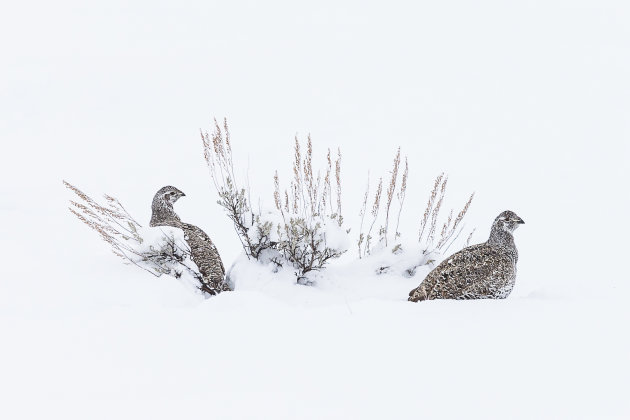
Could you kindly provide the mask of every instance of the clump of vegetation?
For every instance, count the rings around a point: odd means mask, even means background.
[[[454,212],[452,208],[443,224],[439,235],[436,239],[436,229],[438,225],[438,219],[445,195],[448,178],[442,173],[436,179],[426,208],[420,223],[419,236],[418,240],[423,246],[423,251],[425,254],[433,251],[446,252],[463,231],[464,226],[461,224],[471,204],[475,194],[473,192],[463,207],[453,220]],[[470,240],[474,231],[468,237],[467,245]],[[425,232],[428,234],[424,237]]]
[[[262,263],[273,263],[277,267],[294,268],[297,281],[302,284],[312,283],[311,273],[322,270],[333,260],[344,254],[348,248],[350,229],[345,226],[342,211],[341,152],[339,148],[334,155],[328,148],[323,170],[315,170],[312,138],[308,135],[304,146],[296,136],[293,150],[292,173],[288,185],[282,186],[278,170],[273,177],[273,208],[265,212],[253,209],[249,182],[239,183],[235,176],[231,138],[226,119],[221,126],[215,119],[213,133],[201,132],[204,156],[218,197],[218,202],[231,222],[247,257]],[[204,280],[192,260],[189,245],[167,230],[147,232],[126,210],[116,198],[105,195],[106,204],[98,203],[74,186],[64,181],[64,185],[78,196],[78,200],[71,200],[70,211],[109,244],[113,253],[129,264],[133,264],[157,276],[165,274],[178,278],[187,273],[202,284]],[[403,250],[400,222],[408,190],[409,170],[408,160],[397,148],[389,176],[378,178],[375,190],[371,192],[369,171],[367,185],[360,212],[357,246],[359,258],[366,258],[378,251],[388,250],[395,256],[409,251]],[[448,180],[444,174],[440,174],[435,180],[427,205],[420,219],[418,234],[419,251],[410,251],[419,254],[403,260],[407,274],[413,275],[418,266],[432,263],[435,254],[445,253],[461,235],[465,227],[463,221],[475,194],[472,194],[457,214],[451,209],[443,220],[441,216]],[[379,273],[389,271],[386,265],[376,269]],[[161,236],[145,241],[144,235],[156,235]],[[388,262],[396,261],[397,257],[387,258]],[[474,229],[469,235],[466,244],[470,241]],[[411,267],[406,267],[411,260],[415,261]]]
[[[246,255],[250,258],[259,259],[266,249],[273,248],[276,244],[271,241],[271,232],[272,224],[261,221],[260,214],[255,214],[250,205],[251,201],[247,190],[243,187],[238,185],[234,173],[233,157],[229,130],[226,119],[224,120],[223,131],[215,119],[215,127],[212,135],[207,132],[201,134],[205,159],[215,188],[219,197],[218,204],[223,207],[228,217],[232,222]]]
[[[346,250],[343,244],[330,244],[329,235],[342,235],[343,217],[341,211],[341,151],[337,151],[337,158],[334,163],[334,184],[331,179],[333,175],[333,163],[330,150],[328,150],[326,172],[323,180],[319,171],[316,177],[313,170],[313,148],[311,139],[308,135],[305,155],[303,159],[299,141],[296,136],[294,150],[293,177],[288,190],[284,189],[284,203],[282,199],[279,176],[276,170],[274,178],[274,200],[276,209],[280,212],[282,220],[277,226],[278,243],[277,248],[282,258],[298,270],[298,281],[304,281],[308,272],[322,269],[329,261],[342,255]]]
[[[399,230],[401,216],[408,188],[409,167],[407,157],[404,158],[404,170],[402,166],[401,152],[399,147],[394,158],[387,189],[384,196],[383,189],[383,177],[380,178],[373,196],[373,201],[369,201],[370,191],[370,184],[369,173],[367,186],[360,212],[361,221],[357,243],[359,258],[364,258],[376,250],[389,249],[395,254],[400,254],[403,250],[400,240],[402,235]],[[440,174],[435,180],[426,208],[421,218],[418,239],[421,249],[422,256],[427,256],[446,253],[453,243],[458,239],[464,228],[463,220],[473,200],[474,192],[469,198],[455,218],[452,208],[441,223],[441,212],[446,192],[448,179],[444,174]],[[408,274],[413,274],[417,266],[434,262],[430,257],[419,258],[419,264],[406,270]],[[396,226],[392,237],[390,229],[390,215],[393,211],[396,216]],[[372,218],[367,232],[363,232],[365,216]],[[397,198],[397,209],[392,209],[393,197]],[[387,272],[389,267],[380,267],[378,272]],[[372,236],[375,226],[378,226],[376,238]],[[373,203],[368,214],[367,208],[368,202]],[[467,246],[472,236],[474,230],[468,236]],[[441,224],[441,231],[436,230]]]
[[[396,225],[393,236],[394,241],[402,235],[399,231],[400,223],[400,218],[406,194],[409,169],[407,157],[405,157],[404,167],[401,178],[400,186],[398,186],[399,173],[401,166],[401,153],[399,147],[393,162],[390,180],[387,188],[384,206],[384,224],[379,227],[378,232],[378,239],[377,243],[386,248],[391,245],[390,236],[390,213],[392,210],[392,203],[396,196],[398,203],[398,209],[396,213]],[[358,242],[359,258],[369,255],[372,251],[373,241],[372,231],[379,217],[382,199],[383,189],[383,177],[379,179],[370,213],[372,221],[369,230],[365,235],[363,232],[363,224],[366,213],[366,208],[369,197],[370,188],[369,173],[366,191],[364,195],[363,204],[360,212],[361,220]],[[396,252],[401,246],[394,246]]]
[[[221,205],[231,221],[248,258],[264,262],[273,262],[279,267],[291,266],[295,269],[298,282],[308,283],[308,272],[322,270],[331,261],[341,256],[347,249],[340,238],[348,235],[351,230],[345,228],[342,214],[341,153],[338,149],[335,159],[328,149],[324,171],[316,171],[313,167],[313,142],[309,135],[305,147],[295,138],[291,181],[282,189],[278,170],[274,175],[274,214],[252,211],[250,190],[238,184],[234,175],[234,163],[228,126],[225,119],[221,127],[216,120],[213,133],[202,133],[204,154]],[[361,221],[358,232],[357,247],[359,258],[365,258],[376,250],[389,249],[394,255],[402,252],[400,221],[408,189],[409,164],[399,147],[393,159],[392,168],[385,184],[383,176],[379,178],[374,192],[370,191],[369,174],[360,214]],[[431,263],[430,255],[446,252],[462,233],[464,226],[462,222],[475,194],[472,194],[456,217],[451,209],[445,220],[440,220],[448,179],[441,173],[436,179],[426,208],[420,220],[418,241],[422,249],[418,265]],[[411,275],[417,265],[407,270]],[[381,267],[381,271],[387,271],[387,267]]]
[[[69,210],[80,220],[97,233],[111,248],[112,252],[127,264],[132,264],[158,277],[164,274],[178,278],[185,272],[189,274],[201,284],[202,277],[197,268],[191,260],[191,250],[187,243],[175,237],[173,233],[165,229],[159,231],[159,237],[146,240],[142,226],[133,218],[116,198],[105,194],[106,204],[101,204],[70,183],[63,181],[64,185],[77,195],[78,201],[71,200]]]
[[[321,270],[331,260],[339,257],[346,251],[343,241],[336,238],[332,245],[330,236],[347,235],[349,230],[343,231],[343,218],[341,210],[341,153],[338,149],[334,162],[329,149],[327,156],[327,164],[324,176],[318,171],[316,175],[313,169],[313,147],[311,137],[307,137],[306,150],[304,154],[297,136],[294,145],[293,176],[288,188],[281,190],[278,172],[274,174],[274,193],[275,215],[252,211],[249,188],[239,187],[235,178],[229,130],[225,119],[222,127],[215,121],[214,133],[202,133],[204,155],[215,187],[219,196],[218,204],[222,206],[233,224],[246,255],[250,258],[265,262],[272,261],[278,266],[290,266],[295,269],[298,282],[308,284],[308,272]]]

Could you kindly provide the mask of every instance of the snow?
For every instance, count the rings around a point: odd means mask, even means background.
[[[175,309],[122,307],[74,316],[20,320],[19,327],[4,325],[5,357],[12,361],[2,369],[12,382],[4,391],[11,413],[34,418],[49,415],[77,418],[208,416],[227,418],[303,418],[458,417],[464,414],[484,418],[622,418],[626,411],[627,371],[617,364],[627,359],[625,337],[609,325],[627,317],[616,309],[602,309],[595,318],[572,303],[519,298],[497,302],[462,302],[455,310],[451,301],[419,306],[373,298],[355,303],[307,308],[290,305],[259,292],[248,291],[221,295],[208,304]],[[316,289],[302,287],[296,295],[310,291],[316,300]],[[41,404],[32,404],[26,395],[37,395]]]
[[[113,1],[101,4],[16,2],[4,8],[0,21],[4,59],[0,71],[0,137],[4,146],[0,168],[0,247],[4,261],[0,284],[0,413],[10,419],[267,418],[524,418],[630,418],[630,356],[627,255],[628,180],[630,88],[630,6],[619,1],[474,2],[394,2],[386,6],[354,1],[318,2],[307,7],[293,2],[159,3]],[[243,258],[235,232],[218,204],[202,154],[198,129],[211,129],[211,117],[229,117],[238,175],[249,179],[261,208],[273,207],[273,173],[277,170],[283,182],[290,179],[293,137],[313,137],[315,167],[323,165],[326,148],[341,147],[344,221],[355,235],[369,169],[373,188],[381,175],[386,181],[398,145],[410,161],[409,187],[400,225],[405,239],[413,238],[435,177],[443,171],[450,175],[445,207],[459,209],[473,190],[476,194],[465,221],[466,230],[477,227],[472,244],[486,240],[493,218],[506,208],[514,211],[527,222],[514,233],[519,253],[517,284],[509,299],[498,301],[408,303],[405,297],[427,272],[425,266],[412,278],[402,274],[415,249],[409,244],[390,271],[376,277],[374,269],[393,258],[384,249],[357,263],[355,245],[327,271],[317,273],[315,286],[296,285],[292,270],[257,265]],[[152,196],[161,186],[173,185],[187,193],[174,207],[183,220],[201,226],[212,238],[235,278],[236,290],[206,300],[172,277],[156,277],[121,262],[96,235],[68,213],[64,178],[92,196],[110,193],[146,228]]]
[[[202,294],[199,288],[199,281],[194,275],[199,273],[199,269],[190,256],[190,248],[185,239],[185,235],[183,230],[179,228],[167,226],[160,226],[156,227],[143,227],[138,230],[138,236],[143,239],[142,243],[133,245],[133,249],[136,251],[136,255],[130,255],[135,265],[142,269],[147,270],[155,276],[162,275],[168,275],[175,278],[193,293]],[[182,261],[176,263],[172,260],[158,263],[151,260],[150,264],[145,261],[146,255],[153,255],[159,250],[163,250],[171,255],[175,254],[182,256]],[[128,264],[132,262],[123,261]]]

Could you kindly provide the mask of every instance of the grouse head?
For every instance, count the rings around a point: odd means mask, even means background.
[[[153,198],[152,207],[152,215],[150,223],[150,226],[178,226],[182,223],[173,209],[173,204],[181,197],[186,196],[183,192],[172,186],[165,186],[158,191]]]
[[[517,214],[511,211],[507,210],[499,214],[499,215],[495,220],[493,226],[493,231],[496,227],[499,230],[505,231],[510,233],[514,232],[519,225],[525,223]]]
[[[186,195],[182,191],[172,186],[165,186],[156,193],[156,197],[160,197],[163,200],[172,204],[176,202],[177,200]]]

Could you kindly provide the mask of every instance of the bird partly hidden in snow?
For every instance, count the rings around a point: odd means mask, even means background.
[[[494,220],[489,239],[484,243],[467,247],[450,256],[429,273],[419,286],[410,292],[408,300],[413,302],[437,299],[504,299],[511,293],[515,283],[518,254],[514,240],[513,233],[520,224],[524,224],[523,220],[512,211],[504,211]]]
[[[191,258],[198,268],[202,276],[201,290],[212,295],[232,289],[225,277],[225,269],[217,249],[208,235],[202,230],[194,225],[182,222],[179,217],[174,211],[173,205],[177,200],[185,195],[182,191],[172,186],[165,186],[156,193],[152,202],[152,215],[149,226],[168,226],[182,229],[184,233],[184,238],[191,250]]]

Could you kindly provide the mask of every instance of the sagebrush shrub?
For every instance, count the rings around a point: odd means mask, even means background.
[[[333,230],[349,233],[343,230],[343,217],[341,211],[341,152],[337,152],[337,159],[333,162],[329,149],[325,174],[313,172],[313,154],[312,139],[308,137],[304,154],[297,136],[294,145],[293,176],[288,187],[281,191],[279,173],[274,174],[274,195],[275,213],[259,211],[255,214],[250,205],[250,192],[236,184],[229,130],[225,119],[222,129],[216,121],[213,134],[202,133],[204,155],[215,187],[220,198],[218,204],[222,206],[232,222],[247,256],[260,261],[272,261],[279,266],[290,266],[296,269],[296,276],[300,282],[305,281],[307,273],[322,269],[329,261],[342,255],[346,250],[339,240],[332,246],[328,238]]]

